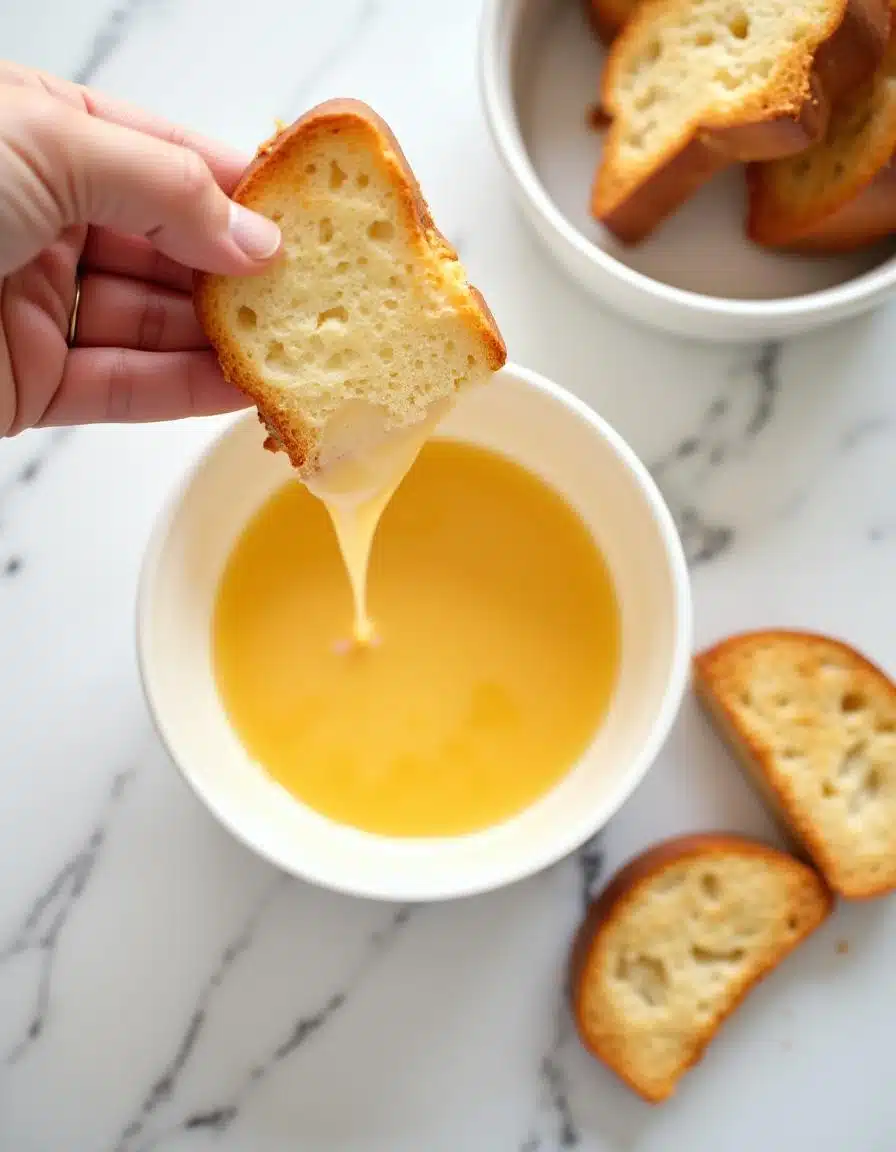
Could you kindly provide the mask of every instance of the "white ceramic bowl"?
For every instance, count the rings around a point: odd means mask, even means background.
[[[548,381],[519,367],[507,366],[489,386],[464,396],[437,434],[497,449],[520,462],[564,494],[589,526],[612,571],[621,611],[621,666],[607,717],[580,761],[552,791],[517,817],[483,832],[452,838],[405,840],[374,836],[330,821],[293,799],[249,758],[227,720],[216,689],[210,654],[211,619],[217,584],[235,540],[258,506],[291,475],[284,458],[261,451],[259,426],[254,414],[239,418],[205,453],[157,527],[144,563],[138,601],[138,646],[144,689],[160,735],[190,786],[227,829],[264,857],[289,872],[334,889],[365,896],[399,900],[429,900],[475,893],[512,882],[565,856],[606,823],[647,772],[670,728],[687,682],[691,642],[691,607],[686,563],[672,519],[648,472],[618,435],[580,401]]]
[[[586,124],[586,111],[596,103],[603,52],[588,24],[585,0],[485,0],[479,48],[482,100],[494,141],[524,213],[550,252],[570,274],[603,303],[632,318],[676,334],[710,340],[751,340],[777,338],[811,330],[869,309],[896,289],[894,244],[884,244],[858,254],[828,258],[778,255],[760,250],[744,236],[745,198],[742,170],[735,167],[710,183],[641,245],[626,248],[590,217],[589,195],[601,147],[601,136]]]

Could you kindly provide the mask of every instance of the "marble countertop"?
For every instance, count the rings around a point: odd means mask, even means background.
[[[135,581],[147,535],[162,502],[218,421],[162,427],[84,429],[33,434],[0,445],[0,982],[0,1151],[5,1152],[318,1152],[560,1152],[891,1152],[896,1146],[896,1108],[889,1027],[896,1015],[896,901],[847,907],[750,998],[673,1101],[659,1110],[642,1105],[578,1048],[562,1001],[563,961],[584,901],[622,860],[660,836],[700,828],[730,828],[775,837],[767,817],[689,701],[650,777],[603,834],[578,855],[529,881],[488,897],[415,909],[349,900],[283,878],[228,837],[183,786],[152,731],[137,679],[133,631]],[[480,115],[475,69],[478,0],[437,5],[395,0],[78,0],[31,0],[0,5],[0,49],[5,56],[104,88],[250,150],[272,124],[331,94],[355,94],[372,102],[395,126],[442,225],[494,307],[515,360],[544,372],[590,401],[653,467],[679,522],[693,569],[698,643],[751,624],[803,624],[842,634],[896,672],[896,311],[892,308],[803,341],[728,349],[688,346],[637,329],[601,312],[548,261],[515,211]]]

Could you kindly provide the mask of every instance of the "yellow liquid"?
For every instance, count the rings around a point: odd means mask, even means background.
[[[382,515],[371,554],[369,581],[377,641],[365,648],[352,644],[353,598],[331,522],[323,505],[298,482],[287,484],[261,508],[238,541],[221,580],[213,622],[213,654],[218,687],[232,724],[250,755],[290,793],[326,817],[374,833],[396,836],[455,835],[479,830],[513,816],[539,798],[563,777],[590,742],[610,702],[619,660],[619,614],[609,572],[586,527],[561,497],[526,470],[499,455],[460,442],[429,441]]]

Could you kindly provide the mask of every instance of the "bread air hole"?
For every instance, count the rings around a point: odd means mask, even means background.
[[[726,949],[713,949],[699,945],[692,945],[690,951],[693,961],[700,966],[709,966],[721,964],[738,964],[745,958],[745,952],[743,948],[737,947]]]
[[[707,899],[712,902],[718,902],[720,898],[721,890],[718,877],[712,873],[704,873],[700,879],[700,887],[702,892]]]
[[[347,178],[346,173],[334,159],[330,163],[329,185],[330,189],[337,190],[343,185]]]
[[[864,755],[866,748],[865,741],[859,741],[850,747],[840,762],[837,775],[841,778],[847,778],[851,777],[864,767],[865,761]]]
[[[375,241],[382,242],[388,241],[392,239],[395,231],[394,226],[389,220],[375,220],[367,229],[368,236]]]
[[[865,697],[862,693],[854,691],[843,693],[840,706],[842,712],[848,714],[860,711],[867,706],[867,701]]]
[[[868,803],[873,802],[880,790],[883,781],[880,770],[873,766],[865,775],[860,785],[852,795],[849,807],[851,815],[858,814]]]
[[[629,985],[637,996],[649,1007],[661,1006],[667,999],[669,981],[665,966],[661,960],[655,957],[641,954],[631,959],[621,954],[616,965],[616,979]]]
[[[879,734],[891,734],[896,733],[896,719],[889,718],[878,721],[876,729]]]
[[[731,34],[735,39],[744,40],[748,37],[750,29],[750,22],[746,12],[741,9],[736,12],[731,18],[728,25]]]
[[[715,80],[728,90],[734,90],[738,87],[740,82],[738,78],[733,75],[728,69],[722,68],[718,68],[713,76]]]
[[[339,305],[322,311],[317,314],[317,319],[316,326],[319,328],[328,322],[340,324],[345,324],[348,320],[348,314],[347,309],[343,306]]]
[[[644,53],[643,62],[649,64],[655,63],[658,59],[661,53],[662,46],[659,38],[653,38],[647,45]]]
[[[714,33],[708,30],[700,30],[695,37],[695,44],[700,47],[707,47],[712,45],[715,41]]]
[[[242,306],[238,309],[237,318],[238,325],[246,330],[254,330],[257,326],[257,314],[253,309],[247,306]]]
[[[325,217],[319,221],[319,238],[321,243],[326,244],[330,243],[334,234],[334,230],[331,218]]]
[[[362,189],[367,187],[369,184],[369,177],[366,173],[362,172],[357,175],[356,180],[357,187]]]
[[[305,173],[308,175],[315,175],[317,171],[316,164],[310,163],[305,166]]]
[[[326,362],[326,368],[331,371],[336,371],[349,366],[357,360],[357,355],[352,349],[338,350],[331,355]]]
[[[288,366],[288,359],[285,347],[283,343],[279,341],[270,341],[267,346],[265,360],[268,366],[276,368],[284,368]]]
[[[396,310],[398,307],[398,301],[393,298],[386,298],[383,303],[383,305],[387,310],[392,311]]]

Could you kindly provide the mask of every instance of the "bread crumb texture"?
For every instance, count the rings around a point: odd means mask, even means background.
[[[357,400],[378,410],[385,430],[424,419],[433,402],[486,379],[505,361],[505,347],[486,307],[467,279],[454,251],[436,230],[412,174],[386,126],[358,101],[335,101],[310,113],[262,148],[236,193],[237,200],[277,222],[283,234],[283,259],[259,277],[201,277],[196,307],[229,378],[253,397],[270,429],[285,442],[297,466],[314,454],[324,428],[336,411]]]
[[[761,776],[780,806],[780,813],[822,868],[832,886],[846,896],[872,896],[896,887],[896,688],[886,675],[849,647],[829,638],[809,634],[770,632],[731,638],[696,659],[697,681],[752,769]]]

